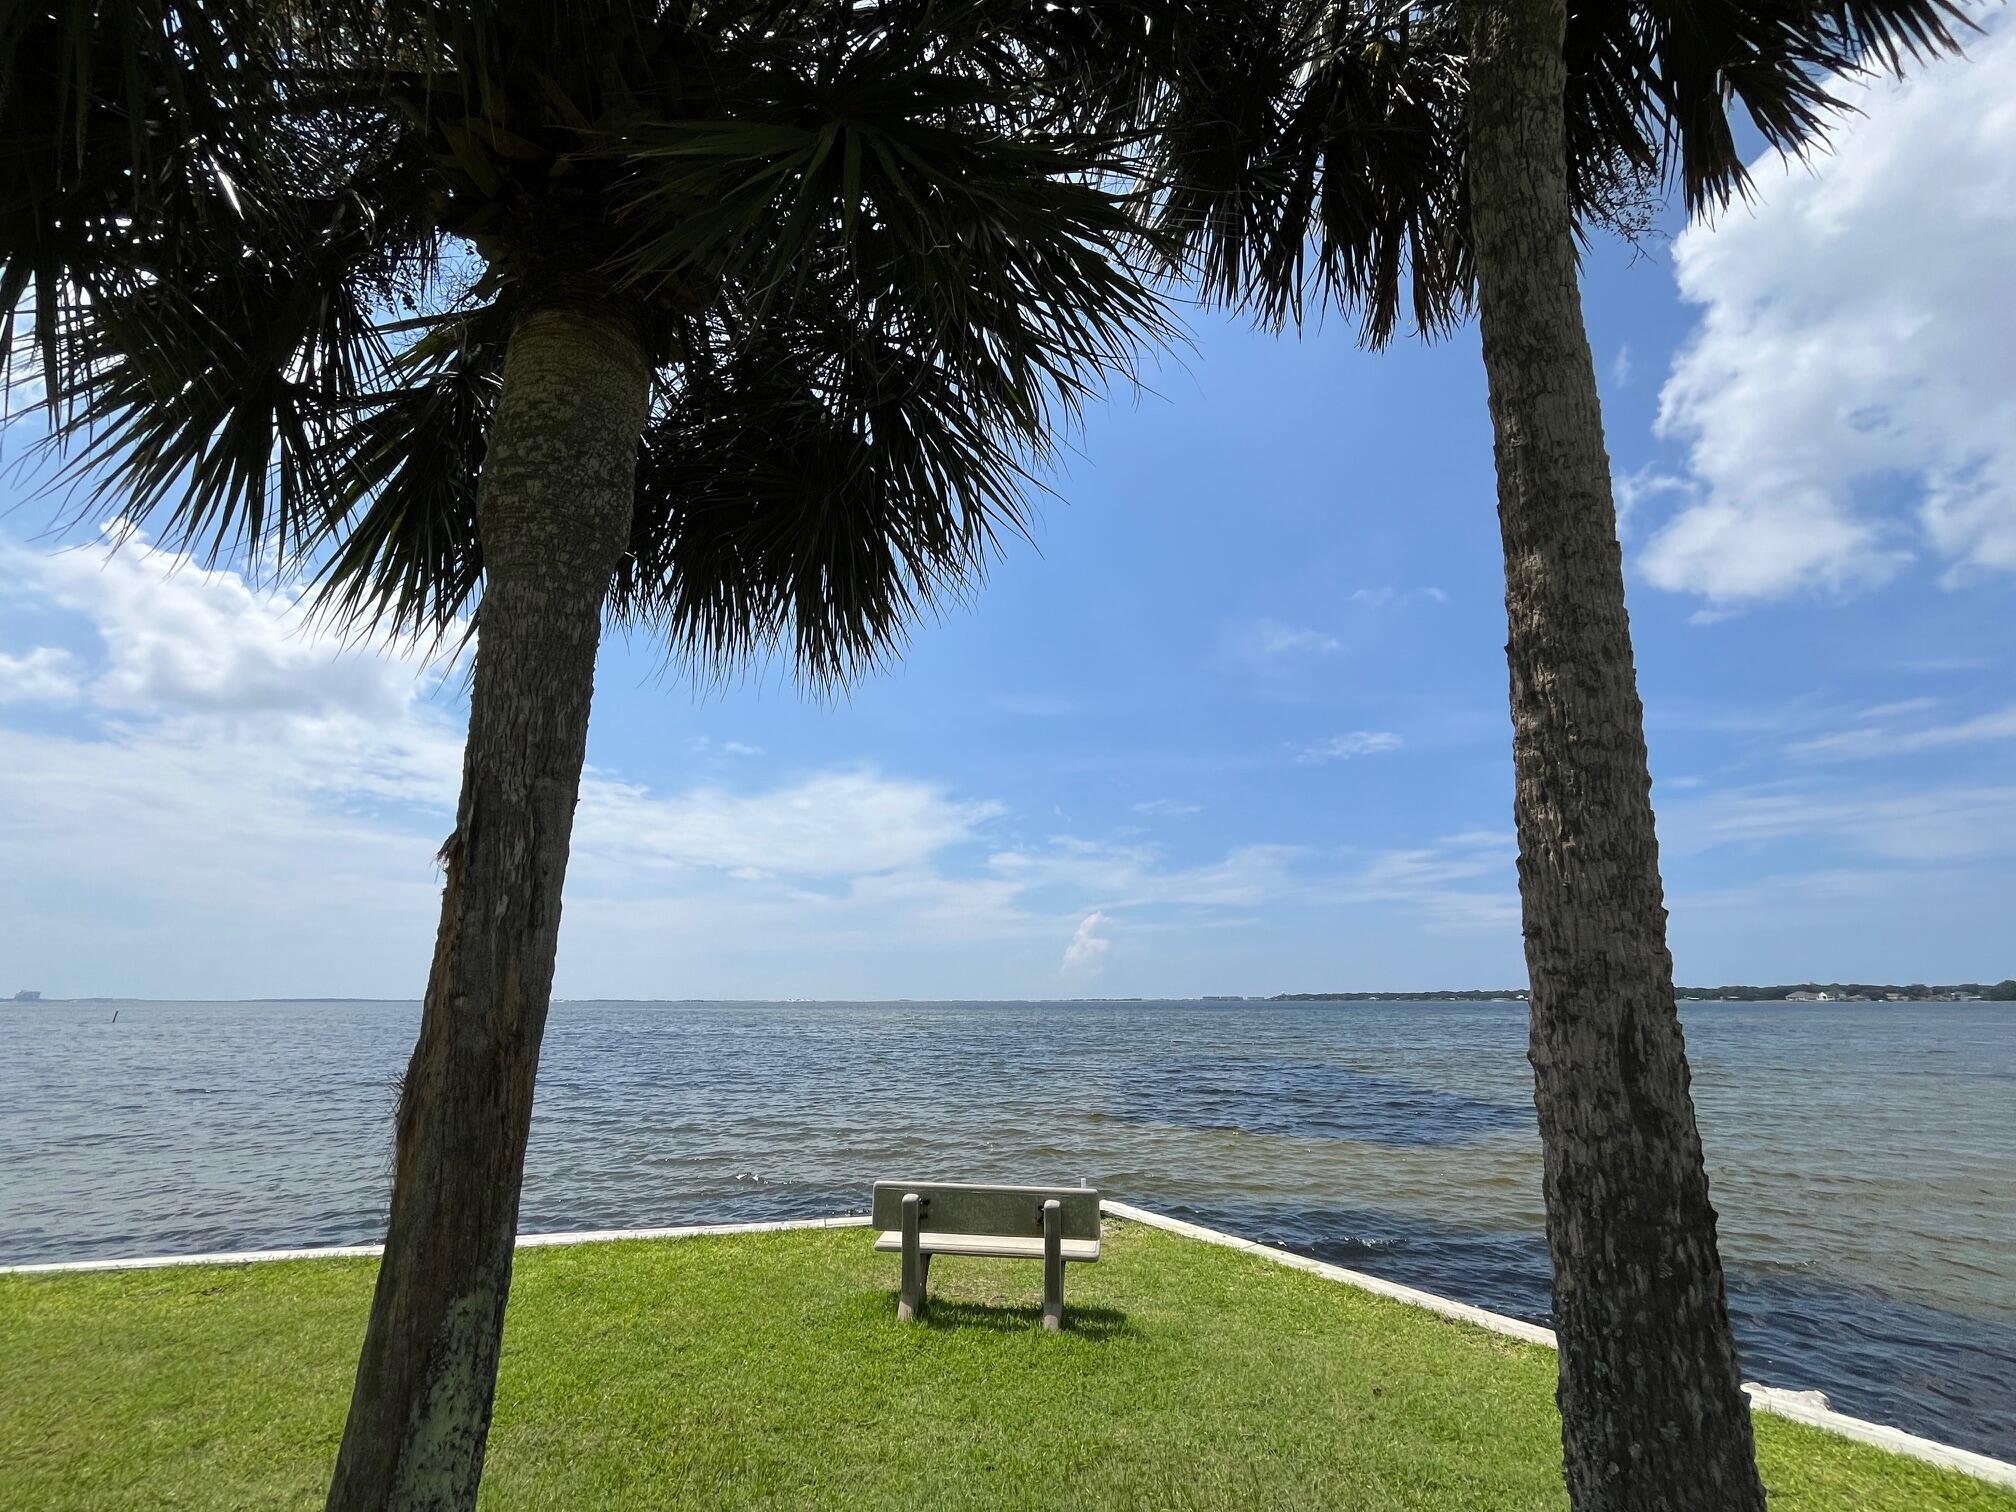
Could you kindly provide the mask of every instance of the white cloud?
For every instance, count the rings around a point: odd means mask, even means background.
[[[1103,912],[1095,911],[1086,915],[1078,924],[1064,952],[1060,969],[1063,974],[1077,976],[1096,976],[1102,968],[1112,943],[1111,939],[1098,933],[1111,922]]]
[[[205,571],[138,541],[49,555],[3,545],[9,612],[66,619],[67,660],[15,642],[5,665],[72,689],[73,713],[61,734],[0,723],[0,807],[9,866],[0,872],[0,915],[10,919],[10,961],[54,988],[152,993],[417,993],[428,960],[440,886],[433,856],[452,822],[461,761],[463,680],[428,666],[415,647],[347,650],[316,634],[293,597],[256,592],[234,573]],[[1023,991],[1054,985],[1062,936],[1075,970],[1090,976],[1107,957],[1115,928],[1163,931],[1166,948],[1140,970],[1199,969],[1198,929],[1233,931],[1257,960],[1315,916],[1336,927],[1354,910],[1435,930],[1469,911],[1456,884],[1404,859],[1336,860],[1299,846],[1247,843],[1203,858],[1061,835],[1033,843],[1007,838],[1008,808],[933,781],[861,767],[804,771],[763,782],[719,776],[730,742],[678,743],[692,769],[657,782],[593,763],[584,775],[568,881],[560,989],[670,995]],[[1199,806],[1160,798],[1142,810],[1172,816]],[[1385,748],[1374,731],[1357,747]]]
[[[1401,748],[1403,740],[1393,732],[1359,730],[1311,743],[1297,750],[1296,761],[1309,764],[1390,752]]]
[[[305,603],[287,593],[260,593],[231,571],[205,572],[182,557],[154,549],[138,536],[47,554],[6,546],[0,569],[27,579],[50,604],[89,616],[106,652],[90,689],[93,703],[108,711],[154,716],[189,715],[387,718],[399,714],[414,698],[416,678],[427,674],[425,659],[410,642],[383,648],[360,646],[340,649],[312,625]]]
[[[1026,845],[993,853],[986,863],[993,876],[1012,883],[1029,899],[1059,898],[1096,906],[1110,913],[1158,909],[1185,911],[1251,909],[1298,894],[1310,884],[1294,870],[1307,854],[1302,847],[1259,844],[1236,847],[1217,860],[1187,865],[1171,864],[1159,848],[1145,844],[1116,844],[1055,835],[1041,845]]]
[[[1230,648],[1235,654],[1249,661],[1266,662],[1287,658],[1333,654],[1343,649],[1343,642],[1335,636],[1313,628],[1294,626],[1270,618],[1233,628],[1228,637]]]
[[[1474,831],[1447,836],[1424,846],[1385,851],[1371,856],[1348,879],[1343,890],[1344,901],[1376,902],[1415,917],[1434,930],[1513,931],[1521,920],[1516,885],[1516,839],[1509,833]]]
[[[1619,540],[1627,538],[1638,515],[1649,506],[1656,507],[1659,500],[1673,498],[1692,499],[1697,491],[1689,481],[1649,466],[1632,473],[1623,474],[1615,478],[1615,503]]]
[[[450,824],[460,765],[459,720],[427,698],[442,677],[406,646],[396,654],[340,649],[313,636],[295,599],[255,593],[233,572],[204,572],[135,538],[115,552],[107,542],[51,555],[0,544],[12,601],[75,616],[98,643],[65,664],[85,733],[58,735],[0,728],[0,809],[9,815],[7,847],[22,886],[12,905],[40,943],[103,960],[195,949],[222,961],[225,940],[280,940],[305,969],[339,970],[361,941],[424,958],[437,884],[431,857]]]
[[[1002,852],[989,859],[992,872],[1015,883],[1031,901],[1053,894],[1087,900],[1108,918],[1168,917],[1187,927],[1205,915],[1227,920],[1263,914],[1325,921],[1331,926],[1361,911],[1438,934],[1453,928],[1499,930],[1516,925],[1518,917],[1513,836],[1493,830],[1452,834],[1421,845],[1329,857],[1297,845],[1248,845],[1235,848],[1219,860],[1192,866],[1171,866],[1154,846],[1106,844],[1055,836],[1044,846]]]
[[[1058,719],[1074,717],[1087,712],[1082,700],[1050,694],[1023,693],[1019,694],[994,694],[989,701],[999,712],[1016,717],[1034,719]]]
[[[1787,747],[1788,755],[1813,760],[1848,760],[1894,756],[2004,740],[2016,740],[2016,705],[1945,724],[1898,723],[1901,716],[1926,712],[1935,702],[1918,698],[1866,710],[1862,725],[1795,742]]]
[[[1146,816],[1161,817],[1182,817],[1196,814],[1203,811],[1203,806],[1167,798],[1161,798],[1132,804],[1132,811]]]
[[[1797,839],[1829,852],[1913,863],[1946,863],[2006,856],[2016,839],[2016,787],[1971,782],[1939,787],[1855,785],[1784,780],[1722,790],[1660,808],[1662,849],[1676,855],[1694,855],[1723,846],[1766,847]]]
[[[575,846],[595,871],[629,877],[638,869],[713,869],[750,879],[775,875],[807,881],[863,876],[926,865],[942,851],[975,838],[981,824],[1002,812],[996,803],[955,801],[935,785],[860,770],[822,773],[782,786],[746,793],[706,785],[670,795],[596,771],[585,776],[575,832]]]
[[[1682,233],[1674,249],[1680,290],[1702,313],[1662,392],[1659,428],[1688,442],[1691,494],[1647,542],[1640,565],[1652,584],[1730,606],[1811,590],[1848,592],[1886,581],[1916,556],[1928,555],[1953,573],[2016,569],[2016,267],[2008,253],[2016,232],[2016,27],[2000,25],[1968,57],[1936,63],[1908,80],[1845,88],[1859,112],[1841,119],[1832,152],[1803,165],[1758,164],[1759,202]]]
[[[1919,674],[1935,675],[1985,670],[1994,664],[1986,657],[1957,656],[1953,657],[1925,657],[1904,659],[1890,664],[1897,670]]]
[[[1611,375],[1614,385],[1621,388],[1629,386],[1632,377],[1633,367],[1629,343],[1619,345],[1611,365]]]
[[[1439,604],[1448,602],[1448,593],[1439,587],[1427,586],[1411,589],[1388,585],[1355,589],[1348,596],[1348,602],[1361,607],[1374,610],[1403,607],[1416,599],[1427,599]]]
[[[12,702],[67,703],[75,701],[80,692],[76,660],[68,650],[52,647],[36,647],[19,656],[0,651],[0,703]]]
[[[1909,715],[1927,713],[1939,706],[1941,700],[1928,696],[1915,696],[1908,698],[1867,706],[1857,711],[1853,717],[1859,723],[1873,723]]]
[[[695,755],[752,758],[766,754],[764,747],[735,740],[718,740],[703,735],[691,737],[687,743],[689,748]]]

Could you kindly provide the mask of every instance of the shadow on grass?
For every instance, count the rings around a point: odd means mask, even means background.
[[[917,1321],[933,1331],[979,1329],[1000,1333],[1014,1333],[1041,1329],[1041,1303],[1002,1305],[929,1297]],[[1066,1304],[1062,1332],[1094,1340],[1139,1336],[1139,1331],[1123,1310],[1103,1306]],[[888,1316],[893,1325],[898,1292],[884,1292]]]

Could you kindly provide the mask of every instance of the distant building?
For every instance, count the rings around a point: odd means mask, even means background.
[[[43,995],[41,991],[23,989],[15,993],[13,1000],[17,1002],[37,1002],[41,1000]]]

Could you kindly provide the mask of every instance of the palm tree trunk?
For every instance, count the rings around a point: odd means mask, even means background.
[[[1567,1489],[1577,1512],[1762,1512],[1749,1409],[1740,1382],[1672,978],[1646,753],[1596,380],[1581,311],[1565,170],[1563,0],[1476,0],[1472,15],[1470,189],[1506,573],[1520,880],[1531,993],[1531,1041],[1554,1287]]]
[[[397,1117],[395,1179],[385,1252],[327,1507],[345,1512],[474,1507],[489,1426],[539,1052],[549,1004],[566,864],[584,754],[604,598],[630,529],[636,454],[648,407],[649,365],[628,328],[573,312],[545,310],[525,316],[512,336],[477,505],[487,574],[457,827],[447,846],[442,915],[416,1049],[405,1078]]]

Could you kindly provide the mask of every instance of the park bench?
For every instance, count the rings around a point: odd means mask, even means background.
[[[935,1254],[1042,1260],[1044,1264],[1043,1327],[1055,1332],[1062,1324],[1064,1267],[1067,1262],[1090,1263],[1100,1258],[1100,1213],[1098,1192],[1085,1187],[996,1186],[980,1184],[879,1181],[873,1187],[872,1222],[878,1233],[874,1250],[903,1256],[897,1319],[912,1320],[923,1307],[930,1263]]]

